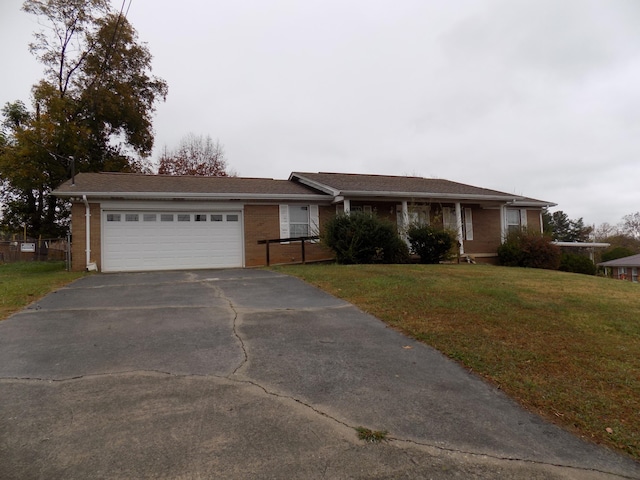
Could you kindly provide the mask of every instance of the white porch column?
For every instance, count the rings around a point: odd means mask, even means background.
[[[463,228],[462,219],[461,206],[460,202],[455,202],[455,209],[457,228],[457,232],[458,242],[460,245],[460,254],[464,254],[464,245]]]
[[[408,201],[402,201],[401,206],[401,213],[400,211],[401,218],[397,218],[398,230],[401,238],[404,240],[408,247],[411,247],[408,235],[409,222]]]
[[[405,229],[409,226],[409,221],[408,202],[406,201],[402,201],[402,224]]]
[[[350,200],[345,198],[343,201],[344,213],[345,215],[349,215],[350,211]]]
[[[505,215],[506,217],[505,205],[500,205],[500,226],[501,238],[501,242],[505,241],[507,236],[506,231],[506,220]]]

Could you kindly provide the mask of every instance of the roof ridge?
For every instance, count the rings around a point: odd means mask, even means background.
[[[318,174],[335,175],[359,176],[376,177],[402,178],[430,179],[422,176],[410,175],[401,175],[379,174],[372,174],[354,173],[332,172],[318,172]],[[305,172],[294,172],[300,174],[305,174]],[[306,172],[308,175],[309,173],[313,174],[312,172]]]
[[[129,172],[114,172],[102,171],[100,172],[81,172],[76,174],[76,176],[82,174],[92,174],[109,175],[130,176],[154,177],[163,178],[203,178],[209,179],[213,178],[228,179],[255,180],[287,181],[286,179],[277,179],[266,177],[223,176],[207,175],[177,175],[153,173]]]

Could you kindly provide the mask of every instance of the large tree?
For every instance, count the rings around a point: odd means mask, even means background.
[[[45,29],[36,33],[29,50],[45,65],[45,77],[33,87],[31,110],[21,101],[6,104],[2,111],[4,119],[2,124],[3,140],[0,144],[0,198],[5,205],[2,223],[9,229],[21,229],[25,224],[30,235],[58,236],[66,227],[64,220],[68,215],[65,204],[50,195],[51,190],[70,177],[73,171],[140,171],[147,169],[145,159],[152,151],[154,138],[151,119],[157,101],[166,98],[167,86],[165,81],[151,75],[151,55],[146,46],[138,42],[137,34],[122,12],[112,11],[109,0],[26,0],[23,6],[24,11],[36,15]]]
[[[159,174],[178,175],[221,176],[227,176],[232,175],[227,170],[227,165],[223,148],[218,141],[214,142],[210,136],[196,135],[192,133],[182,138],[178,147],[172,150],[165,148],[160,158],[158,172]]]
[[[587,242],[592,231],[592,227],[585,226],[582,218],[575,220],[570,219],[566,213],[562,211],[558,211],[551,213],[545,209],[543,212],[543,217],[544,231],[551,236],[553,240],[564,242]]]
[[[623,218],[621,226],[624,233],[629,236],[637,240],[640,240],[640,212],[634,212],[636,213],[625,215]]]

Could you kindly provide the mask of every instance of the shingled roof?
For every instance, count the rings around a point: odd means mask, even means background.
[[[640,267],[640,254],[636,254],[638,255],[634,255],[622,258],[612,260],[604,262],[598,263],[598,266],[611,267]]]
[[[545,205],[554,205],[553,203],[521,196],[455,182],[447,180],[408,176],[396,176],[361,174],[292,172],[290,180],[296,181],[333,195],[354,196],[407,196],[427,198],[445,198],[478,199],[509,201]]]
[[[288,180],[278,180],[262,178],[184,176],[156,175],[105,172],[101,173],[81,173],[75,176],[75,181],[68,180],[52,193],[60,197],[79,197],[83,195],[106,198],[181,199],[253,199],[333,201],[335,197],[376,197],[396,200],[400,198],[445,199],[452,201],[498,201],[524,206],[550,206],[554,203],[440,179],[431,179],[419,177],[334,173],[292,173]]]
[[[289,198],[308,197],[332,199],[327,195],[317,192],[299,184],[285,180],[261,178],[186,176],[152,175],[124,173],[81,173],[76,175],[74,184],[69,179],[54,191],[54,195],[61,197],[69,197],[85,195],[111,197],[116,196],[120,197],[171,198],[213,198],[233,196],[235,198]]]

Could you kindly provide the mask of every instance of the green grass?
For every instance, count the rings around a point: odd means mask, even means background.
[[[67,272],[64,268],[64,262],[20,262],[18,263],[0,264],[0,320],[4,320],[10,315],[50,292],[84,275],[82,272]]]
[[[360,426],[355,428],[358,438],[368,443],[379,443],[387,440],[388,432],[386,431],[376,431]]]
[[[434,347],[496,385],[526,407],[586,438],[640,458],[640,285],[590,276],[549,271],[477,265],[309,265],[278,267],[279,271],[297,276],[357,305],[402,332]]]

